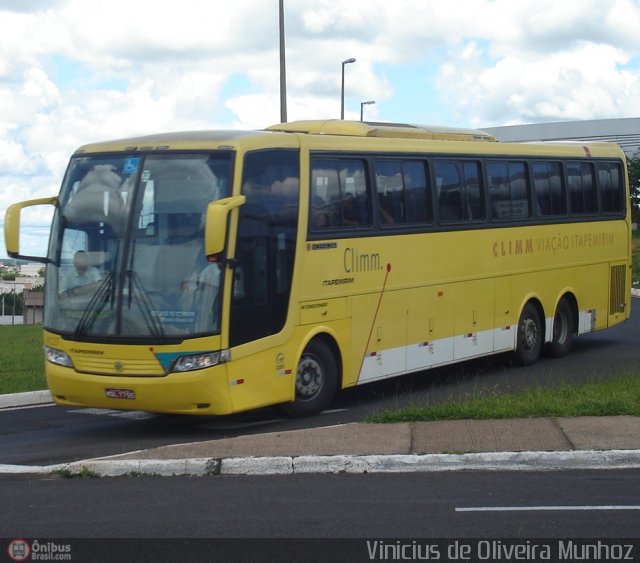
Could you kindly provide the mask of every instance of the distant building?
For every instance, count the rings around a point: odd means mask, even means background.
[[[24,299],[23,320],[23,324],[41,324],[43,321],[43,316],[44,294],[41,292],[34,292],[25,290],[23,295]]]
[[[622,118],[618,119],[609,119],[545,123],[481,128],[503,142],[569,141],[597,142],[604,141],[617,143],[629,157],[640,156],[640,118]]]
[[[43,266],[42,264],[38,263],[29,263],[20,265],[19,270],[21,276],[32,277],[39,277],[39,273]]]

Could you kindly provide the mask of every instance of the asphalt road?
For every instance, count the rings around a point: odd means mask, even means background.
[[[0,514],[0,538],[36,538],[42,543],[53,538],[145,538],[156,539],[237,538],[224,546],[243,553],[246,561],[277,561],[272,552],[266,557],[264,544],[241,542],[238,538],[363,538],[361,542],[347,544],[339,548],[351,550],[362,557],[330,557],[330,552],[314,552],[331,544],[277,542],[272,546],[281,557],[290,549],[307,549],[306,561],[330,561],[367,560],[365,540],[436,538],[520,538],[522,544],[541,538],[637,538],[640,519],[640,476],[637,471],[598,471],[534,472],[472,472],[351,475],[347,474],[240,477],[225,476],[205,477],[83,479],[79,478],[0,476],[3,504]],[[210,558],[170,557],[177,549],[188,550],[189,542],[145,542],[145,555],[163,550],[154,557],[135,560],[234,560],[214,557],[216,544],[211,544]],[[108,551],[110,543],[97,541],[88,545]],[[91,558],[96,560],[116,560],[112,551],[111,559]],[[640,549],[633,555],[640,560]]]
[[[0,537],[15,537],[220,538],[414,538],[437,537],[572,537],[637,538],[640,519],[640,475],[637,470],[597,471],[531,472],[459,472],[353,475],[349,474],[266,476],[75,478],[2,476],[3,508],[0,518]],[[635,510],[595,510],[604,507],[635,507]],[[549,510],[524,510],[545,507]]]
[[[636,371],[640,365],[640,300],[634,299],[636,306],[628,323],[578,338],[570,355],[561,359],[542,358],[536,365],[526,368],[513,366],[509,354],[499,355],[423,372],[343,391],[337,397],[330,409],[318,416],[295,420],[284,417],[276,407],[222,417],[192,417],[161,415],[138,412],[122,412],[50,406],[0,411],[0,464],[47,464],[72,461],[126,452],[163,445],[230,437],[243,434],[279,431],[360,421],[369,413],[414,404],[431,404],[471,395],[517,390],[534,385],[549,385],[562,381],[577,382],[605,378]]]

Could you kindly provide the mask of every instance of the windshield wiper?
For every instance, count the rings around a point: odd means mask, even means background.
[[[107,272],[96,292],[94,294],[88,304],[74,332],[74,337],[77,338],[86,334],[93,326],[99,314],[103,310],[107,303],[111,303],[111,307],[113,310],[114,300],[114,276],[113,272]]]
[[[128,304],[128,308],[131,309],[133,297],[135,292],[137,302],[143,319],[151,335],[157,339],[164,339],[165,335],[161,321],[156,316],[152,314],[153,308],[153,304],[147,292],[135,271],[129,270],[126,274],[129,281]]]

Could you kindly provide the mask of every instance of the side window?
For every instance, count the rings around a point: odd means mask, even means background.
[[[403,164],[404,171],[405,191],[405,198],[407,213],[407,221],[411,223],[431,223],[433,220],[433,214],[431,192],[431,188],[428,182],[429,177],[425,170],[426,163],[422,162],[411,161]]]
[[[622,179],[622,171],[619,163],[600,163],[597,165],[599,186],[600,208],[603,213],[623,213],[625,209],[624,185]]]
[[[533,162],[532,168],[534,191],[538,215],[543,216],[556,216],[566,214],[566,205],[565,192],[563,184],[562,165],[558,162]]]
[[[569,191],[570,205],[571,214],[594,214],[597,210],[597,203],[595,189],[594,172],[592,163],[584,162],[569,162],[567,165],[567,179]]]
[[[435,166],[435,170],[439,219],[441,223],[457,222],[463,220],[463,197],[462,193],[463,187],[460,171],[455,162],[436,161]]]
[[[351,159],[313,158],[312,162],[311,181],[311,208],[310,227],[311,231],[319,231],[334,228],[344,228],[353,229],[370,227],[372,222],[370,194],[367,184],[367,178],[365,164],[362,160]]]
[[[441,223],[482,220],[485,216],[479,169],[479,163],[475,161],[454,161],[436,160],[434,166],[436,184],[439,219]]]
[[[466,196],[466,206],[467,215],[466,219],[476,221],[485,219],[485,211],[484,200],[481,188],[480,179],[480,166],[478,162],[472,161],[468,161],[462,163],[463,174]]]
[[[424,163],[419,161],[385,160],[376,160],[375,166],[376,184],[378,199],[378,209],[379,221],[381,225],[396,224],[411,224],[432,222],[431,200],[426,177]]]
[[[487,169],[491,215],[492,219],[522,219],[530,216],[530,211],[525,162],[501,161],[499,162],[488,162]]]

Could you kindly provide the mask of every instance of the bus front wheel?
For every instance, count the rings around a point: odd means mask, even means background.
[[[533,303],[528,302],[523,309],[518,323],[517,336],[516,357],[522,365],[526,366],[534,364],[539,358],[543,342],[543,330],[540,315],[537,308]]]
[[[282,410],[290,416],[297,417],[317,414],[327,407],[333,398],[337,386],[338,376],[338,370],[335,358],[329,346],[323,340],[315,339],[308,344],[301,357],[297,369],[295,387],[295,398],[293,402],[282,405]]]

